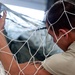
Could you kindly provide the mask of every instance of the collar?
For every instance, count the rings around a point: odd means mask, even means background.
[[[75,40],[68,48],[68,50],[73,50],[71,51],[75,52]]]

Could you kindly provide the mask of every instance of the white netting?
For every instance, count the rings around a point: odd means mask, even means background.
[[[75,27],[72,26],[68,16],[67,13],[73,15],[75,15],[75,14],[70,12],[66,11],[65,6],[63,0],[61,0],[59,1],[52,5],[52,6],[49,10],[49,12],[51,8],[55,5],[60,2],[63,4],[63,8],[64,10],[60,17],[59,18],[56,22],[52,23],[48,20],[48,19],[47,17],[48,22],[51,26],[56,39],[57,39],[57,42],[56,43],[52,43],[54,42],[50,40],[53,40],[50,38],[52,37],[47,34],[47,30],[45,30],[46,27],[45,26],[43,22],[38,21],[38,22],[35,20],[31,19],[26,16],[21,14],[17,14],[13,11],[7,12],[9,15],[7,15],[5,29],[7,33],[7,35],[4,34],[5,37],[9,39],[10,39],[10,41],[7,45],[9,46],[13,40],[14,41],[15,41],[19,43],[22,43],[21,47],[13,54],[5,52],[6,51],[2,51],[2,50],[4,47],[1,49],[0,48],[0,52],[6,53],[7,54],[11,56],[12,54],[13,56],[13,57],[9,67],[9,70],[7,71],[8,75],[11,68],[13,62],[14,56],[16,60],[18,60],[16,56],[26,44],[27,46],[28,51],[30,55],[30,57],[28,63],[23,69],[20,69],[19,65],[18,64],[18,62],[16,62],[18,66],[20,70],[20,72],[17,74],[20,75],[21,71],[23,73],[21,74],[25,75],[22,71],[29,65],[32,60],[36,69],[36,72],[33,74],[36,75],[36,74],[42,65],[41,64],[39,68],[37,68],[36,64],[35,66],[36,61],[34,61],[38,59],[35,58],[36,55],[39,51],[43,53],[44,58],[46,58],[50,55],[57,53],[62,52],[58,46],[56,45],[61,38],[66,34],[70,32],[74,29],[75,29]],[[63,15],[64,14],[65,14],[71,28],[68,32],[63,35],[62,35],[58,40],[56,35],[55,33],[55,29],[54,31],[53,25],[58,22]],[[34,49],[34,45],[36,50],[34,54],[32,54],[31,50],[31,46],[33,50]],[[3,10],[0,11],[7,10],[9,11],[10,10],[9,9],[4,7],[3,5],[2,8]],[[18,36],[19,37],[21,36],[21,37],[26,39],[21,40],[17,40]],[[4,71],[3,71],[4,70],[0,70],[1,73],[1,71],[4,73]],[[11,13],[10,12],[12,12],[14,13],[9,14]],[[48,31],[50,28],[49,26]],[[15,15],[13,14],[16,14],[16,17]],[[18,20],[16,19],[17,17],[18,19]],[[11,23],[12,25],[9,24]],[[43,30],[44,28],[44,31],[41,30]],[[13,17],[15,16],[15,18]],[[26,35],[28,36],[25,36]]]

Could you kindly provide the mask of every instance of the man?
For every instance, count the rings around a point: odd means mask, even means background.
[[[37,62],[36,65],[36,67],[35,67],[33,63],[28,64],[28,65],[25,69],[25,67],[27,64],[28,63],[18,64],[17,63],[13,57],[12,53],[10,51],[9,46],[8,48],[6,40],[2,33],[0,33],[0,48],[2,48],[2,50],[0,52],[0,60],[1,60],[3,65],[5,69],[6,71],[7,69],[7,73],[10,73],[12,75],[25,75],[23,74],[28,75],[75,75],[75,70],[74,72],[75,68],[75,5],[72,4],[68,2],[64,1],[60,1],[56,3],[55,3],[48,12],[46,21],[46,25],[48,29],[48,33],[53,37],[54,42],[56,42],[61,49],[63,49],[64,52],[62,53],[56,54],[48,58],[44,61],[41,63]],[[4,26],[5,16],[6,18],[6,13],[4,12],[3,16],[0,20],[0,30],[2,30]],[[3,51],[7,53],[5,53],[1,52]],[[36,69],[37,66],[38,69]],[[11,66],[10,64],[11,62]]]

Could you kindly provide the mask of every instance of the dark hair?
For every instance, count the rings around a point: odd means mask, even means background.
[[[58,30],[61,29],[68,29],[69,30],[73,27],[75,27],[75,5],[69,2],[65,1],[61,2],[63,1],[59,1],[55,3],[48,12],[46,21],[48,24],[49,27],[52,23],[53,24],[53,28],[54,28],[56,34],[58,34]],[[61,15],[62,15],[62,16],[61,17]],[[70,25],[70,23],[71,23],[71,24]],[[71,28],[71,26],[72,26],[72,27]],[[51,29],[52,29],[52,28],[51,27]]]

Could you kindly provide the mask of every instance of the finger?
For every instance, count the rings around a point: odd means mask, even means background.
[[[2,19],[5,20],[7,12],[5,11],[3,11],[3,15]]]

